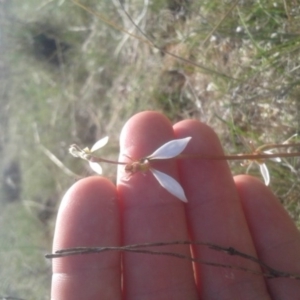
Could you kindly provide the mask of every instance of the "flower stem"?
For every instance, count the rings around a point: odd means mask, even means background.
[[[293,157],[300,157],[300,152],[296,152],[290,153],[282,152],[284,153],[274,153],[270,154],[266,153],[241,154],[225,155],[215,155],[195,154],[181,154],[176,157],[178,159],[201,159],[222,160],[255,160],[272,158]]]
[[[91,156],[89,160],[89,161],[94,162],[100,162],[98,163],[103,162],[112,164],[121,165],[127,165],[127,163],[125,162],[114,161],[106,159],[100,158],[101,157]]]

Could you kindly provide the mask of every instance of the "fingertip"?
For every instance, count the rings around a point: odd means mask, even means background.
[[[252,186],[252,185],[259,186],[259,188],[266,188],[266,187],[262,182],[262,181],[255,177],[250,175],[244,174],[240,174],[242,175],[236,175],[234,178],[236,184],[238,185],[242,185],[247,186],[247,185]],[[267,189],[269,190],[268,187]]]
[[[162,114],[158,112],[152,111],[145,111],[137,114],[130,118],[126,123],[123,128],[121,132],[120,139],[120,143],[121,153],[125,150],[135,157],[149,155],[149,147],[156,140],[158,144],[165,141],[165,137],[168,136],[173,135],[172,126],[169,120]]]
[[[280,237],[280,233],[284,237],[289,233],[293,234],[298,233],[297,228],[280,202],[269,188],[265,184],[255,177],[247,175],[239,175],[234,177],[234,179],[241,202],[252,233],[255,236],[260,237],[267,228],[270,231],[265,238],[269,238],[273,237],[276,239]],[[277,224],[281,224],[276,230]]]
[[[190,207],[200,206],[199,195],[206,195],[208,196],[214,194],[212,191],[222,191],[222,197],[227,193],[232,194],[233,192],[234,186],[231,173],[226,160],[218,160],[207,158],[207,156],[213,156],[218,157],[223,155],[223,150],[218,137],[212,128],[202,122],[195,120],[185,120],[178,123],[173,126],[176,138],[193,137],[182,153],[188,156],[183,159],[179,159],[178,163],[181,177],[181,181],[188,197]],[[209,202],[218,201],[219,197],[213,197]],[[191,154],[191,158],[187,157]]]
[[[57,218],[53,246],[54,250],[60,248],[64,248],[78,246],[78,243],[84,243],[84,239],[90,246],[93,244],[91,239],[95,238],[94,230],[85,230],[85,227],[92,228],[92,226],[109,226],[109,224],[100,224],[99,215],[100,217],[104,210],[108,212],[111,216],[111,218],[105,218],[108,223],[111,220],[118,221],[118,212],[116,188],[111,181],[103,177],[97,176],[93,176],[81,180],[75,183],[67,192],[63,198],[60,206]],[[72,234],[76,227],[77,233],[76,235]],[[78,228],[82,228],[79,232]],[[94,242],[98,243],[98,239]],[[113,226],[117,226],[115,223]]]
[[[146,111],[137,114],[130,118],[124,126],[121,133],[120,142],[120,161],[125,161],[129,158],[131,162],[134,161],[139,161],[143,158],[149,155],[159,147],[174,138],[173,128],[170,122],[165,116],[158,112],[150,111]],[[153,205],[152,200],[148,201],[148,196],[152,199],[155,194],[158,201],[160,198],[169,199],[168,194],[159,184],[150,171],[129,173],[124,170],[124,165],[119,165],[118,170],[118,178],[117,182],[118,190],[122,204],[124,198],[128,199],[124,203],[126,207],[137,204],[146,205]],[[159,169],[164,171],[170,175],[176,176],[175,164],[167,160],[158,160],[151,165],[155,167],[159,165]],[[137,197],[143,196],[144,202],[136,201]],[[158,193],[167,194],[167,197],[157,197]]]
[[[191,136],[192,138],[191,142],[188,145],[185,152],[187,152],[190,154],[199,153],[199,148],[201,148],[201,153],[214,154],[222,154],[223,150],[218,137],[214,130],[206,124],[196,120],[184,120],[177,123],[173,126],[175,133],[178,138],[186,137],[187,136]]]
[[[80,201],[80,197],[83,192],[85,196],[87,198],[100,192],[102,196],[107,197],[111,196],[111,194],[114,194],[116,189],[114,185],[111,181],[104,177],[100,176],[92,176],[85,178],[78,181],[72,185],[66,193],[62,200],[62,204],[65,201]]]
[[[77,247],[81,247],[120,246],[120,224],[116,190],[115,186],[108,180],[100,176],[98,177],[89,177],[75,183],[68,191],[63,199],[59,210],[57,219],[53,245],[54,250]],[[120,253],[105,253],[78,255],[53,259],[52,289],[51,293],[52,299],[99,299],[112,299],[113,294],[115,299],[120,299]]]
[[[259,259],[273,268],[288,273],[299,273],[300,267],[299,252],[300,254],[300,237],[299,232],[289,215],[269,188],[264,185],[259,179],[246,175],[239,175],[234,178],[243,209],[258,255]],[[272,280],[267,281],[271,295],[280,298],[295,299],[294,295],[300,295],[300,288],[299,283],[294,280],[281,278],[276,280],[276,283]]]
[[[255,177],[248,175],[238,175],[234,177],[235,184],[244,208],[246,209],[246,212],[251,209],[252,210],[257,212],[255,213],[260,213],[261,208],[264,207],[267,211],[272,212],[279,209],[282,213],[286,214],[282,206],[278,200],[269,188],[259,179]]]

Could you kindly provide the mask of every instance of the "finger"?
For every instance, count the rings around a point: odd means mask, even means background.
[[[130,244],[156,242],[167,242],[188,239],[185,214],[184,204],[161,187],[149,170],[144,173],[140,172],[133,174],[127,181],[123,166],[119,169],[118,180],[118,191],[122,208],[122,225],[123,243],[126,245]],[[197,298],[191,262],[166,256],[145,255],[124,253],[124,279],[125,299],[176,299],[193,299]],[[151,112],[143,112],[130,119],[122,130],[121,139],[121,155],[120,160],[124,160],[124,154],[135,159],[139,159],[148,155],[168,141],[174,139],[172,127],[169,121],[159,113]],[[176,164],[175,160],[163,160],[154,165],[156,169],[178,179]],[[174,252],[190,255],[188,246],[165,246],[147,249],[152,250]]]
[[[266,186],[257,179],[245,175],[243,176],[237,176],[235,180],[249,226],[258,254],[259,259],[271,267],[284,272],[300,274],[300,234],[290,217],[276,198]],[[272,280],[267,280],[268,287],[273,299],[299,299],[300,295],[300,284],[298,280],[284,279],[274,279]]]
[[[105,179],[100,177],[90,177],[76,183],[66,194],[63,199],[60,207],[57,219],[54,240],[53,250],[82,246],[86,247],[93,246],[115,246],[120,245],[119,213],[115,187],[112,183]],[[78,255],[70,257],[57,258],[53,260],[52,295],[52,299],[58,300],[81,299],[90,300],[99,299],[121,299],[120,280],[120,256],[117,252],[110,253],[105,253]]]
[[[252,240],[230,171],[226,161],[206,159],[183,159],[178,160],[181,179],[182,184],[189,200],[187,207],[187,213],[193,240],[211,243],[225,247],[233,247],[250,255],[256,255]],[[197,264],[196,268],[199,286],[204,299],[265,299],[267,292],[262,278],[249,273],[228,268],[221,268]],[[191,140],[184,152],[188,154],[223,155],[222,148],[218,139],[213,130],[204,124],[196,121],[188,120],[177,123],[174,127],[176,138],[191,136]],[[241,258],[234,257],[203,247],[195,247],[195,255],[204,261],[235,266],[239,266],[256,271],[260,271],[259,267],[255,266]]]

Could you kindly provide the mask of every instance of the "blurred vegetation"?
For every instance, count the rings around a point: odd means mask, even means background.
[[[157,110],[163,112],[174,122],[187,118],[195,118],[212,126],[218,134],[226,153],[238,153],[248,151],[242,140],[251,141],[256,145],[267,143],[281,143],[300,130],[300,7],[297,1],[242,1],[238,2],[181,0],[123,1],[124,8],[145,35],[136,29],[117,0],[109,1],[82,0],[81,4],[90,11],[83,9],[70,0],[0,0],[0,64],[1,104],[0,115],[1,189],[0,232],[1,248],[0,297],[8,296],[26,299],[49,299],[50,263],[43,259],[43,254],[50,251],[56,212],[63,193],[77,179],[53,162],[57,159],[67,168],[83,177],[91,174],[86,165],[68,155],[68,145],[75,143],[81,146],[90,146],[103,135],[110,135],[110,147],[104,148],[103,157],[116,158],[118,154],[118,136],[123,125],[130,116],[142,110]],[[280,164],[268,162],[271,178],[271,187],[300,228],[299,175],[299,159],[295,158]],[[134,38],[104,22],[103,18],[139,37]],[[231,163],[233,174],[244,173],[245,169],[238,163]],[[104,173],[114,181],[115,167],[105,166]],[[257,168],[251,168],[251,174],[260,176]],[[185,60],[181,60],[168,54],[169,52]]]

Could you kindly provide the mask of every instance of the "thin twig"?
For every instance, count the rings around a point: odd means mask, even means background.
[[[122,2],[123,1],[119,1],[122,8],[124,12],[127,16],[130,21],[145,38],[147,40],[147,44],[150,44],[152,47],[157,49],[163,53],[175,58],[178,60],[194,66],[198,67],[203,70],[216,75],[229,79],[237,81],[241,81],[240,79],[236,78],[234,78],[228,75],[214,70],[207,67],[203,65],[182,57],[166,50],[160,47],[151,40],[141,29],[135,22],[128,12],[126,10]]]
[[[136,24],[138,24],[143,20],[146,15],[149,4],[149,0],[144,0],[144,5],[142,11],[135,21]],[[117,56],[120,52],[122,48],[130,37],[130,35],[126,34],[119,43],[114,52],[114,55]],[[117,8],[119,13],[123,18],[123,15],[128,19],[126,14],[124,12],[122,7],[122,10],[119,10],[118,7],[119,5],[120,8],[120,4],[119,1],[115,0],[116,1],[113,1],[114,4]],[[133,32],[134,29],[135,31],[135,26],[132,27],[134,28],[129,29],[128,32]],[[118,3],[118,5],[118,6],[117,7],[116,3]]]
[[[52,254],[48,254],[44,257],[52,259],[69,256],[96,253],[100,253],[108,251],[113,251],[130,252],[143,254],[160,255],[169,256],[181,259],[185,259],[193,262],[216,267],[228,268],[248,272],[257,275],[261,275],[269,279],[276,278],[286,278],[300,280],[300,274],[293,274],[274,269],[262,261],[255,257],[239,251],[232,247],[225,247],[210,243],[193,241],[175,241],[171,242],[165,242],[149,243],[129,245],[118,247],[78,247],[59,250]],[[175,252],[156,251],[145,249],[139,249],[141,248],[150,247],[167,246],[170,245],[196,245],[205,246],[213,250],[225,253],[226,255],[237,256],[260,265],[265,271],[261,272],[249,269],[245,267],[226,264],[222,264],[203,260]]]
[[[72,0],[73,3],[81,8],[86,11],[99,18],[99,19],[113,28],[119,31],[127,34],[149,45],[153,45],[152,44],[151,42],[136,35],[117,25],[113,22],[109,20],[100,14],[95,12],[92,10],[88,8],[76,0]]]
[[[151,40],[139,27],[128,13],[125,8],[121,1],[120,0],[120,4],[124,12],[127,16],[130,21],[145,38],[142,38],[131,32],[117,25],[100,14],[88,8],[76,0],[72,0],[74,4],[80,7],[86,11],[96,16],[105,23],[110,26],[117,30],[127,34],[135,38],[152,47],[157,49],[163,53],[167,54],[177,59],[178,60],[197,67],[203,70],[216,75],[229,79],[234,80],[238,82],[242,82],[242,80],[238,78],[234,78],[230,76],[220,72],[216,71],[198,63],[192,61],[179,56],[160,47],[153,42]]]
[[[181,154],[175,158],[179,159],[189,159],[187,158],[194,159],[201,159],[222,160],[253,160],[268,159],[272,158],[289,157],[300,157],[300,152],[287,153],[285,152],[280,152],[276,153],[271,153],[247,154],[243,154],[223,155],[210,155],[200,154],[202,155],[196,154]]]

